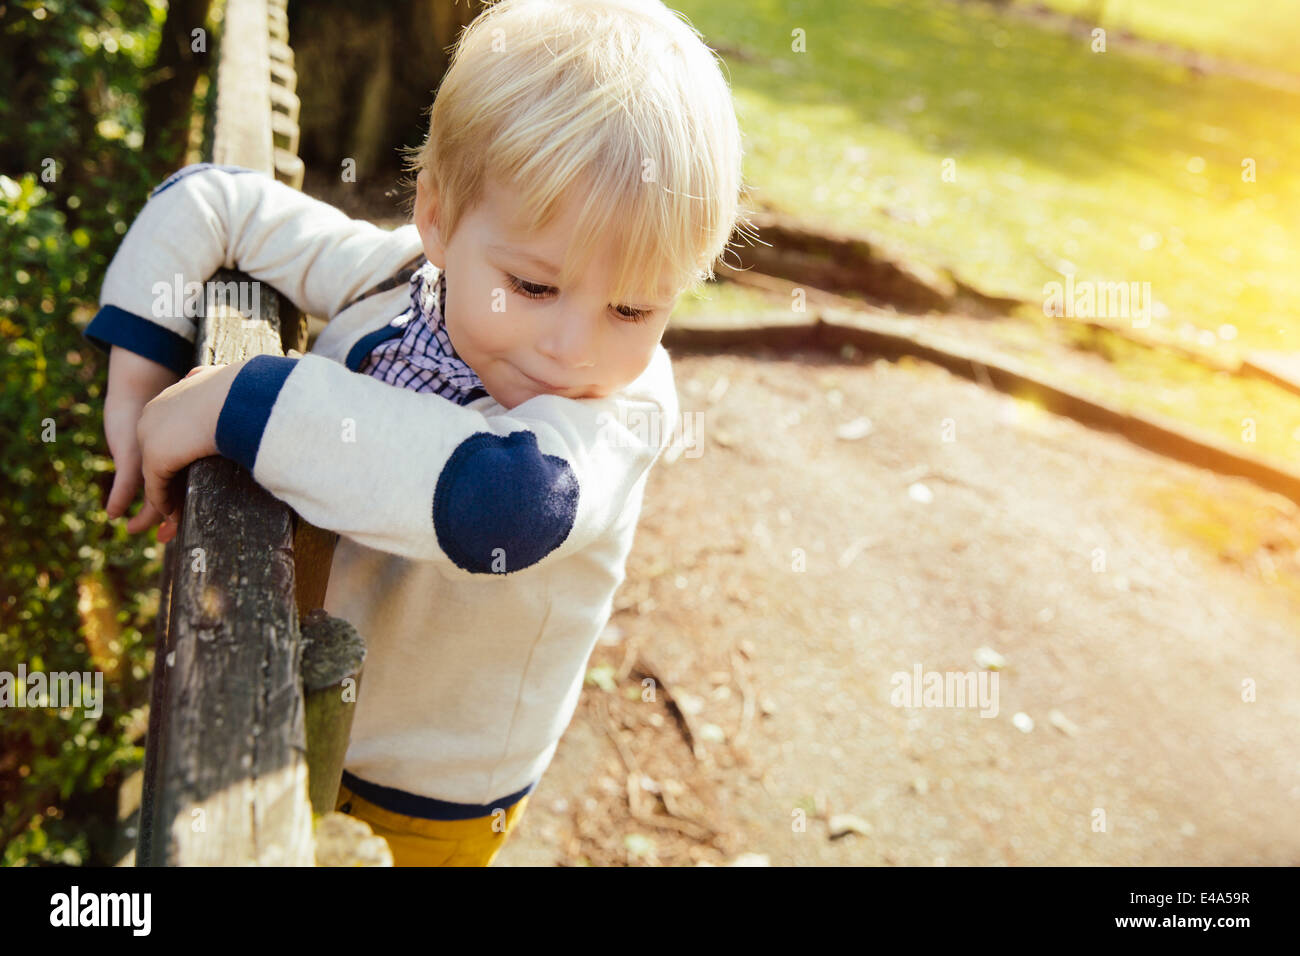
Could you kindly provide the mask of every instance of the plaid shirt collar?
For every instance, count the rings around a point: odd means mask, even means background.
[[[373,349],[359,371],[402,388],[439,394],[462,405],[488,394],[477,374],[455,351],[445,328],[446,284],[444,273],[426,260],[412,275],[410,281],[410,305],[389,324],[405,330],[401,336],[382,342]]]

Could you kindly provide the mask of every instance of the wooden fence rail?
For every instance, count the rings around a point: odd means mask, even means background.
[[[314,865],[313,814],[331,813],[340,778],[365,647],[352,628],[321,611],[336,535],[312,527],[257,484],[242,466],[215,455],[189,465],[179,531],[165,549],[135,861],[137,865]],[[301,189],[303,167],[297,155],[297,97],[284,0],[225,0],[216,82],[217,92],[208,160],[263,171]],[[220,364],[307,347],[307,323],[279,293],[240,272],[223,270],[209,279],[193,364]]]

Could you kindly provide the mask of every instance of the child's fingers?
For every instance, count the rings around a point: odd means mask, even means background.
[[[156,509],[150,501],[146,500],[136,515],[131,518],[127,525],[128,532],[132,534],[142,532],[153,526],[163,519],[164,515]]]
[[[141,485],[141,455],[136,432],[136,427],[142,406],[131,405],[123,400],[115,403],[106,403],[104,415],[104,429],[109,450],[114,463],[115,473],[112,486],[105,506],[108,516],[112,519],[120,518],[126,514]]]
[[[124,454],[116,462],[116,472],[106,507],[109,519],[116,519],[124,515],[139,489],[141,481],[139,455]]]
[[[225,367],[229,363],[218,363],[211,365],[195,366],[183,377],[187,379],[201,373],[215,371]]]
[[[152,507],[158,519],[164,518],[174,511],[175,507],[171,500],[169,489],[171,483],[172,475],[149,469],[144,469],[145,495],[147,501]]]
[[[157,521],[171,514],[176,508],[171,496],[171,487],[176,470],[159,451],[156,442],[152,442],[148,447],[142,447],[142,461],[141,470],[144,486],[144,497]]]
[[[159,542],[165,544],[174,538],[178,532],[178,524],[174,522],[171,518],[167,518],[159,528],[158,537]]]

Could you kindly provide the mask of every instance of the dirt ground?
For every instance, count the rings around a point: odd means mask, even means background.
[[[808,354],[688,354],[672,350],[683,413],[700,413],[699,445],[657,465],[649,480],[636,545],[580,706],[520,824],[494,865],[1088,864],[1151,865],[1300,864],[1300,515],[1295,504],[1246,482],[1176,463],[922,363]],[[978,706],[893,706],[891,676],[899,672],[977,672],[997,665],[997,716],[982,716]]]

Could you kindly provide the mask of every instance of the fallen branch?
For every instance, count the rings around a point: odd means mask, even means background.
[[[706,756],[699,744],[700,738],[691,717],[676,700],[671,689],[659,670],[652,662],[648,661],[644,653],[639,653],[634,670],[644,677],[650,677],[664,694],[666,705],[676,718],[684,738],[696,760],[703,760]]]
[[[665,816],[656,814],[645,805],[645,795],[641,786],[642,775],[635,759],[622,740],[604,701],[598,698],[595,704],[599,721],[615,745],[626,771],[625,787],[631,815],[637,821],[648,826],[671,829],[697,840],[708,841],[716,834],[716,830],[708,825],[679,814]],[[672,812],[665,799],[665,808]]]
[[[753,685],[744,661],[744,655],[733,647],[731,654],[733,673],[742,696],[742,711],[738,730],[732,740],[733,750],[739,750],[742,746],[752,722],[754,707],[754,694]],[[746,764],[751,757],[746,749],[743,754]]]

